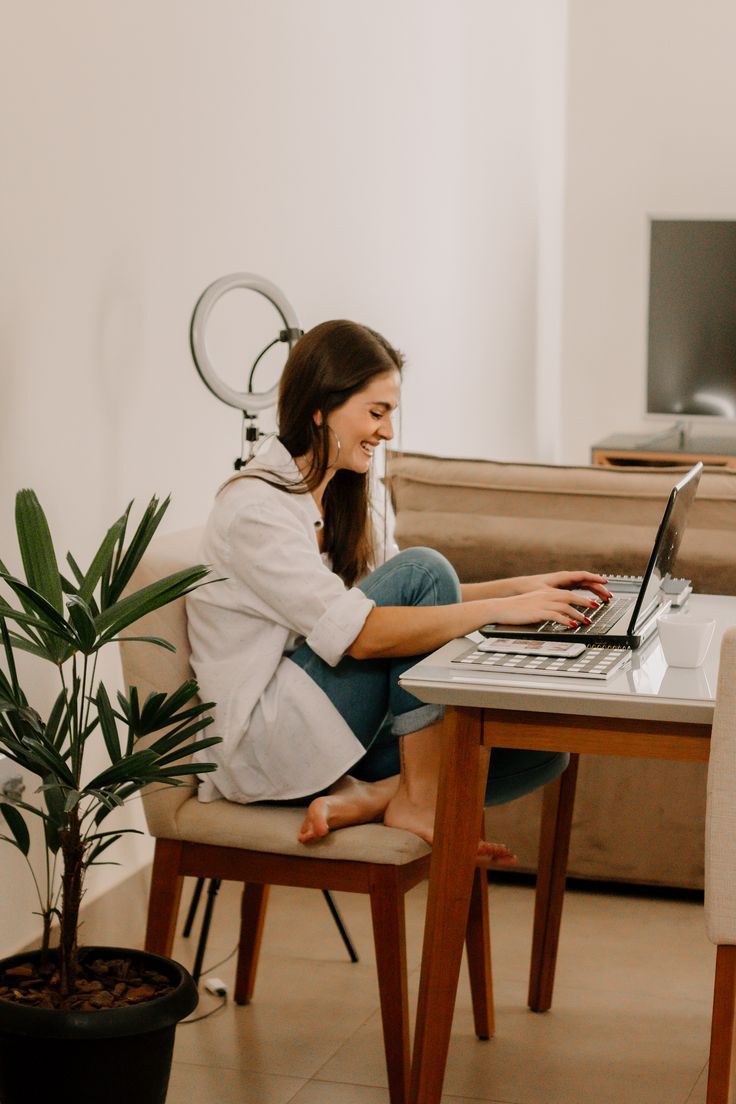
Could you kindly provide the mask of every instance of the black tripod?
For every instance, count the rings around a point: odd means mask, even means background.
[[[221,885],[221,878],[212,878],[209,883],[203,920],[192,973],[195,983],[199,982],[216,897]],[[351,961],[355,964],[359,959],[343,921],[331,895],[328,890],[321,890],[328,906]],[[198,908],[205,879],[199,876],[196,883],[182,933],[184,937],[189,937]]]

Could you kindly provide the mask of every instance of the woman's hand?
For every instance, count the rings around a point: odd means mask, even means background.
[[[585,571],[560,571],[523,577],[512,580],[519,588],[517,592],[520,595],[539,590],[544,587],[583,590],[590,590],[596,597],[589,605],[599,604],[600,600],[607,602],[613,596],[606,586],[607,577]]]
[[[602,578],[588,573],[572,573],[562,572],[546,576],[538,576],[537,579],[563,579],[563,586],[542,585],[517,595],[490,600],[494,616],[488,620],[496,624],[525,625],[550,620],[571,627],[581,623],[590,623],[584,608],[597,608],[601,601],[591,593],[589,598],[571,594],[567,580],[570,576],[580,586],[580,575],[586,575],[585,586],[591,587],[591,580]]]

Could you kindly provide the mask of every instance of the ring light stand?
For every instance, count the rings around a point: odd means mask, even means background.
[[[235,273],[218,279],[206,288],[194,308],[190,328],[190,346],[196,369],[205,385],[218,399],[243,412],[243,430],[241,444],[241,454],[234,465],[237,471],[251,458],[257,440],[262,435],[256,424],[257,414],[276,404],[278,395],[278,383],[267,391],[258,393],[252,390],[253,375],[256,365],[266,350],[279,341],[288,343],[289,351],[303,333],[293,308],[280,289],[267,279],[252,273]],[[219,299],[228,292],[240,288],[256,291],[270,301],[281,318],[284,327],[277,336],[257,357],[250,374],[247,391],[239,391],[226,384],[218,375],[210,359],[206,336],[207,325],[213,308]],[[248,457],[244,455],[248,441]]]
[[[288,342],[290,350],[303,333],[293,308],[279,288],[268,280],[255,274],[237,273],[216,280],[204,290],[194,309],[190,327],[190,346],[196,369],[206,387],[221,401],[243,412],[243,432],[241,442],[241,455],[234,463],[235,470],[240,470],[252,456],[257,440],[262,435],[256,424],[257,414],[275,405],[278,397],[278,383],[264,393],[253,392],[252,387],[255,368],[267,349],[278,342]],[[269,300],[277,311],[284,325],[276,337],[256,358],[250,372],[247,390],[242,392],[231,388],[217,374],[210,360],[206,339],[206,327],[213,307],[224,294],[239,287],[255,291]],[[193,978],[198,984],[203,968],[203,961],[215,899],[222,880],[214,877],[210,882],[204,916],[193,969]],[[357,953],[329,891],[321,890],[352,962],[358,962]],[[204,884],[204,878],[198,878],[183,931],[184,937],[190,934]],[[248,455],[244,456],[248,441]]]

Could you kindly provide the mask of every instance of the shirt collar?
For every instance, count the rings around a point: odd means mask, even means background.
[[[261,471],[289,483],[299,482],[301,475],[293,457],[274,433],[261,440],[257,446],[253,456],[244,468],[227,479],[219,488],[218,493],[230,483]],[[316,530],[323,528],[325,522],[311,493],[304,493],[291,496],[303,507]]]

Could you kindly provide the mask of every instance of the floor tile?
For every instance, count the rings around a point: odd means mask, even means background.
[[[286,1075],[309,1077],[372,1015],[378,1005],[375,971],[371,965],[326,961],[308,955],[308,949],[304,947],[302,956],[285,959],[265,955],[261,963],[253,1002],[244,1008],[231,1004],[203,1022],[182,1025],[177,1032],[175,1060]],[[234,965],[232,961],[217,972],[233,991]],[[199,1011],[204,1012],[212,1005],[213,998],[204,995]]]
[[[496,1038],[482,1043],[474,1035],[469,991],[465,977],[461,981],[445,1080],[447,1096],[537,1104],[684,1104],[707,1057],[710,1006],[704,1002],[648,997],[644,1003],[635,993],[597,992],[588,987],[558,986],[553,1011],[539,1016],[526,1009],[526,977],[512,983],[503,979],[496,983]],[[377,1013],[353,1035],[317,1073],[318,1079],[375,1086],[386,1084],[380,1017]],[[417,987],[413,978],[412,1001]]]
[[[685,1104],[706,1104],[707,1085],[708,1075],[708,1065],[706,1064],[702,1070],[690,1094],[687,1098]]]
[[[711,1000],[715,962],[715,949],[706,936],[703,906],[693,903],[581,894],[570,894],[565,910],[558,962],[557,979],[560,984],[588,985],[592,988],[706,1001]]]
[[[296,1095],[289,1104],[389,1104],[389,1097],[387,1089],[358,1085],[350,1085],[313,1080],[307,1083]],[[503,1102],[498,1102],[453,1096],[443,1094],[441,1104],[503,1104]]]
[[[246,1071],[174,1063],[167,1098],[167,1104],[202,1104],[209,1101],[215,1101],[219,1104],[288,1104],[303,1085],[303,1080],[291,1077],[280,1077]]]
[[[540,1017],[526,1010],[526,997],[534,898],[528,885],[491,884],[490,901],[497,1019],[497,1038],[483,1044],[474,1037],[466,970],[463,966],[445,1084],[445,1104],[704,1104],[715,949],[705,939],[702,906],[689,902],[574,891],[566,895],[553,1011]],[[229,1005],[208,1020],[178,1028],[170,1104],[216,1099],[218,1103],[385,1104],[387,1095],[369,901],[364,895],[342,893],[334,895],[361,958],[351,965],[320,891],[276,887],[271,894],[254,1002],[246,1008]],[[85,935],[96,941],[141,944],[147,880],[141,875],[85,910]],[[241,886],[224,882],[216,901],[205,966],[211,967],[237,947]],[[417,993],[426,890],[423,884],[407,895],[408,956],[412,1012]],[[188,965],[194,960],[203,903],[191,938],[177,937],[173,956]],[[235,956],[213,971],[233,987]],[[179,924],[180,933],[194,882],[187,878]],[[199,1013],[216,1006],[213,998],[204,994]]]
[[[539,1016],[524,1008],[525,986],[509,987],[504,983],[497,988],[497,1035],[485,1045],[474,1038],[470,1008],[465,1004],[458,1009],[445,1082],[448,1094],[491,1097],[528,1104],[684,1104],[707,1054],[709,1005],[690,1001],[676,1001],[671,998],[648,998],[644,1007],[635,993],[595,992],[589,988],[557,987],[553,1011]]]
[[[657,996],[670,995],[678,999],[711,1000],[716,950],[706,937],[703,906],[698,903],[580,891],[566,893],[556,974],[556,984],[569,984],[598,990],[647,993]],[[533,891],[530,887],[491,886],[490,901],[494,976],[512,978],[528,970],[533,914]]]

